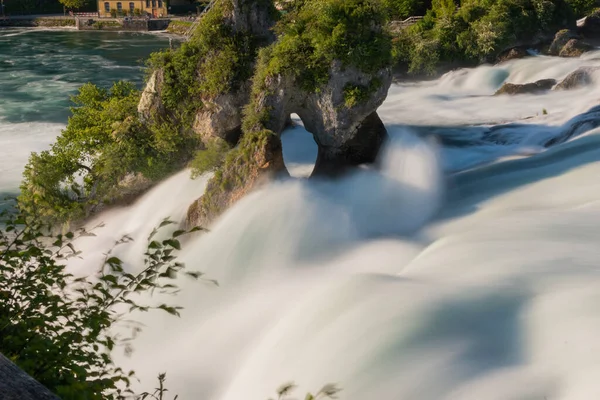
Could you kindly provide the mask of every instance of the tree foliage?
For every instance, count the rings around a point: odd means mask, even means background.
[[[544,37],[551,38],[557,30],[574,26],[575,21],[572,8],[563,0],[462,0],[459,5],[452,0],[434,0],[422,21],[398,33],[394,41],[394,53],[397,61],[413,74],[434,74],[441,64],[474,64],[493,61],[498,54],[514,45],[534,42]]]
[[[90,3],[90,0],[59,0],[59,2],[69,9],[78,9],[85,6],[89,3]]]
[[[281,19],[276,28],[279,38],[270,48],[262,51],[255,76],[255,86],[267,77],[279,74],[294,76],[300,82],[303,89],[309,91],[317,90],[329,80],[329,70],[333,60],[339,60],[344,66],[357,68],[366,73],[377,71],[391,65],[391,39],[384,28],[387,18],[379,2],[371,0],[305,0],[299,3],[293,3],[294,7]]]
[[[304,399],[307,400],[332,399],[338,399],[337,395],[342,390],[334,384],[326,384],[315,394],[307,393]],[[277,400],[293,400],[289,397],[297,387],[295,383],[291,382],[283,385],[277,389]]]
[[[156,230],[150,235],[144,259],[144,267],[140,272],[131,273],[123,262],[109,251],[100,267],[94,275],[77,277],[67,271],[65,262],[80,255],[74,244],[77,238],[94,235],[93,230],[82,229],[62,235],[52,236],[45,234],[47,227],[39,224],[28,224],[23,216],[12,216],[5,213],[2,217],[0,235],[0,351],[26,372],[63,399],[120,399],[131,394],[130,384],[135,372],[125,372],[112,362],[111,351],[118,345],[130,350],[130,341],[141,329],[139,325],[127,325],[131,330],[131,337],[117,337],[113,330],[117,324],[125,324],[125,317],[134,311],[160,310],[178,316],[181,308],[172,305],[139,303],[140,293],[173,293],[178,289],[173,280],[181,273],[198,280],[203,274],[187,270],[184,265],[176,260],[180,245],[178,237],[189,232],[177,230],[166,240],[155,240]],[[126,236],[116,242],[115,246],[127,245],[132,239]],[[172,223],[164,220],[161,227]]]
[[[117,82],[109,90],[89,83],[81,87],[77,95],[72,98],[74,106],[67,126],[48,151],[32,154],[25,170],[18,203],[24,212],[48,222],[60,223],[85,217],[99,206],[116,201],[126,190],[121,183],[128,176],[134,176],[138,179],[158,180],[179,167],[186,158],[185,152],[191,152],[193,139],[177,126],[164,121],[141,122],[136,115],[140,94],[133,84],[125,82]]]

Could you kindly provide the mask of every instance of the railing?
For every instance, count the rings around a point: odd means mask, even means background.
[[[419,22],[423,19],[423,16],[413,16],[401,21],[392,21],[390,24],[390,28],[398,30],[407,28]]]
[[[79,12],[71,14],[76,17],[99,17],[99,13],[97,12]]]
[[[196,19],[190,27],[185,34],[186,40],[190,40],[189,39],[197,27],[202,17],[213,7],[217,0],[211,0],[210,2],[197,17]]]

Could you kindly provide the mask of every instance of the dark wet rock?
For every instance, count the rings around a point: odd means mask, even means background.
[[[580,40],[576,39],[570,39],[561,50],[559,54],[560,57],[580,57],[583,53],[588,51],[593,50],[594,47]]]
[[[548,50],[548,55],[558,56],[563,48],[570,40],[575,39],[581,39],[580,35],[576,32],[572,30],[565,29],[557,32]]]
[[[544,79],[531,83],[523,84],[519,84],[505,83],[494,95],[507,95],[530,94],[537,94],[542,93],[551,89],[555,84],[556,86],[557,81],[553,79]]]
[[[587,16],[578,22],[577,32],[586,38],[600,39],[600,9]]]
[[[549,55],[564,57],[578,57],[585,52],[592,50],[593,46],[583,41],[583,39],[575,30],[561,30],[556,34],[554,39],[548,50]]]
[[[529,55],[526,49],[521,47],[516,47],[508,50],[502,53],[498,56],[497,61],[499,63],[505,62],[511,60],[524,58],[528,56]]]
[[[582,67],[571,73],[559,83],[555,86],[553,90],[572,90],[584,87],[591,84],[593,81],[593,73],[600,73],[600,67]]]

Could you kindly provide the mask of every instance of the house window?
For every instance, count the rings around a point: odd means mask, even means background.
[[[146,0],[146,8],[150,8],[150,0]]]
[[[130,2],[129,5],[129,9],[131,13],[133,13],[135,9],[135,4],[132,2]]]
[[[119,2],[117,4],[117,9],[120,13],[122,10],[122,4],[123,3]]]
[[[163,8],[163,2],[162,0],[158,0],[158,8]]]
[[[110,4],[109,2],[105,2],[104,5],[105,12],[110,12]]]
[[[152,0],[152,7],[155,8],[156,8],[156,0]]]

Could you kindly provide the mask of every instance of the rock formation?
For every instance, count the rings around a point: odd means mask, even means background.
[[[559,57],[580,57],[583,53],[594,49],[594,47],[580,40],[576,39],[571,39],[566,43],[560,51]]]
[[[205,195],[191,206],[188,213],[188,224],[205,226],[242,196],[274,176],[288,174],[283,161],[280,137],[292,113],[298,114],[318,145],[318,155],[313,175],[336,175],[351,167],[375,162],[380,149],[387,136],[386,130],[376,111],[385,99],[392,81],[391,62],[391,41],[382,28],[383,19],[373,7],[367,17],[351,20],[356,26],[345,26],[349,34],[338,33],[339,40],[348,42],[334,43],[324,56],[311,44],[315,37],[331,36],[333,29],[339,29],[337,21],[319,21],[321,7],[342,7],[329,15],[340,15],[353,12],[352,7],[365,7],[355,2],[343,8],[338,1],[319,0],[305,3],[304,9],[285,25],[288,30],[271,46],[261,53],[253,80],[252,93],[243,124],[243,137],[239,145],[228,154],[224,163],[209,183]],[[349,59],[347,49],[363,45],[371,54]],[[292,26],[298,22],[304,29],[296,29]]]
[[[514,47],[510,49],[501,53],[497,58],[497,62],[500,63],[515,59],[519,59],[527,57],[529,55],[526,49],[522,47]]]
[[[549,55],[564,57],[578,57],[585,52],[593,49],[594,47],[582,41],[582,37],[576,32],[572,30],[561,30],[556,34],[554,39],[548,50]]]
[[[385,99],[392,80],[391,69],[383,69],[374,74],[367,74],[353,67],[344,67],[340,61],[334,61],[331,67],[329,81],[317,92],[309,92],[302,90],[300,83],[291,76],[281,75],[266,78],[263,89],[254,103],[256,114],[265,114],[265,121],[263,127],[279,135],[284,129],[286,120],[292,112],[298,114],[307,130],[312,134],[318,146],[318,156],[313,174],[335,174],[346,167],[375,162],[380,147],[387,135],[385,128],[375,111]],[[347,99],[349,87],[364,91],[364,99],[353,104]]]
[[[555,86],[553,90],[571,90],[576,89],[587,86],[593,82],[593,74],[600,74],[600,67],[581,67],[571,73],[559,83]]]
[[[587,38],[600,38],[600,10],[596,10],[596,11],[579,21],[577,29],[578,33]]]
[[[520,84],[505,83],[494,95],[507,95],[530,94],[538,94],[551,89],[556,84],[556,80],[552,79],[543,79],[532,83]]]
[[[176,111],[179,119],[182,109],[172,110],[182,104],[189,104],[194,115],[191,129],[205,141],[212,137],[223,139],[232,145],[236,144],[241,134],[242,111],[250,96],[250,85],[249,80],[258,48],[270,44],[275,38],[273,32],[275,10],[272,2],[247,0],[218,0],[201,20],[194,34],[178,51],[183,52],[183,56],[197,62],[195,70],[191,72],[192,76],[179,76],[178,66],[172,67],[168,64],[157,69],[149,79],[139,104],[138,111],[143,120],[149,120],[157,115],[163,116]],[[188,92],[169,107],[164,100],[166,89],[165,85],[184,87]],[[175,69],[169,79],[164,79],[168,68]],[[232,37],[236,47],[232,49],[226,48],[220,44],[230,45]],[[188,89],[190,82],[198,87]],[[213,29],[216,24],[221,30]],[[234,55],[238,61],[233,61]],[[186,113],[191,111],[185,108]]]

